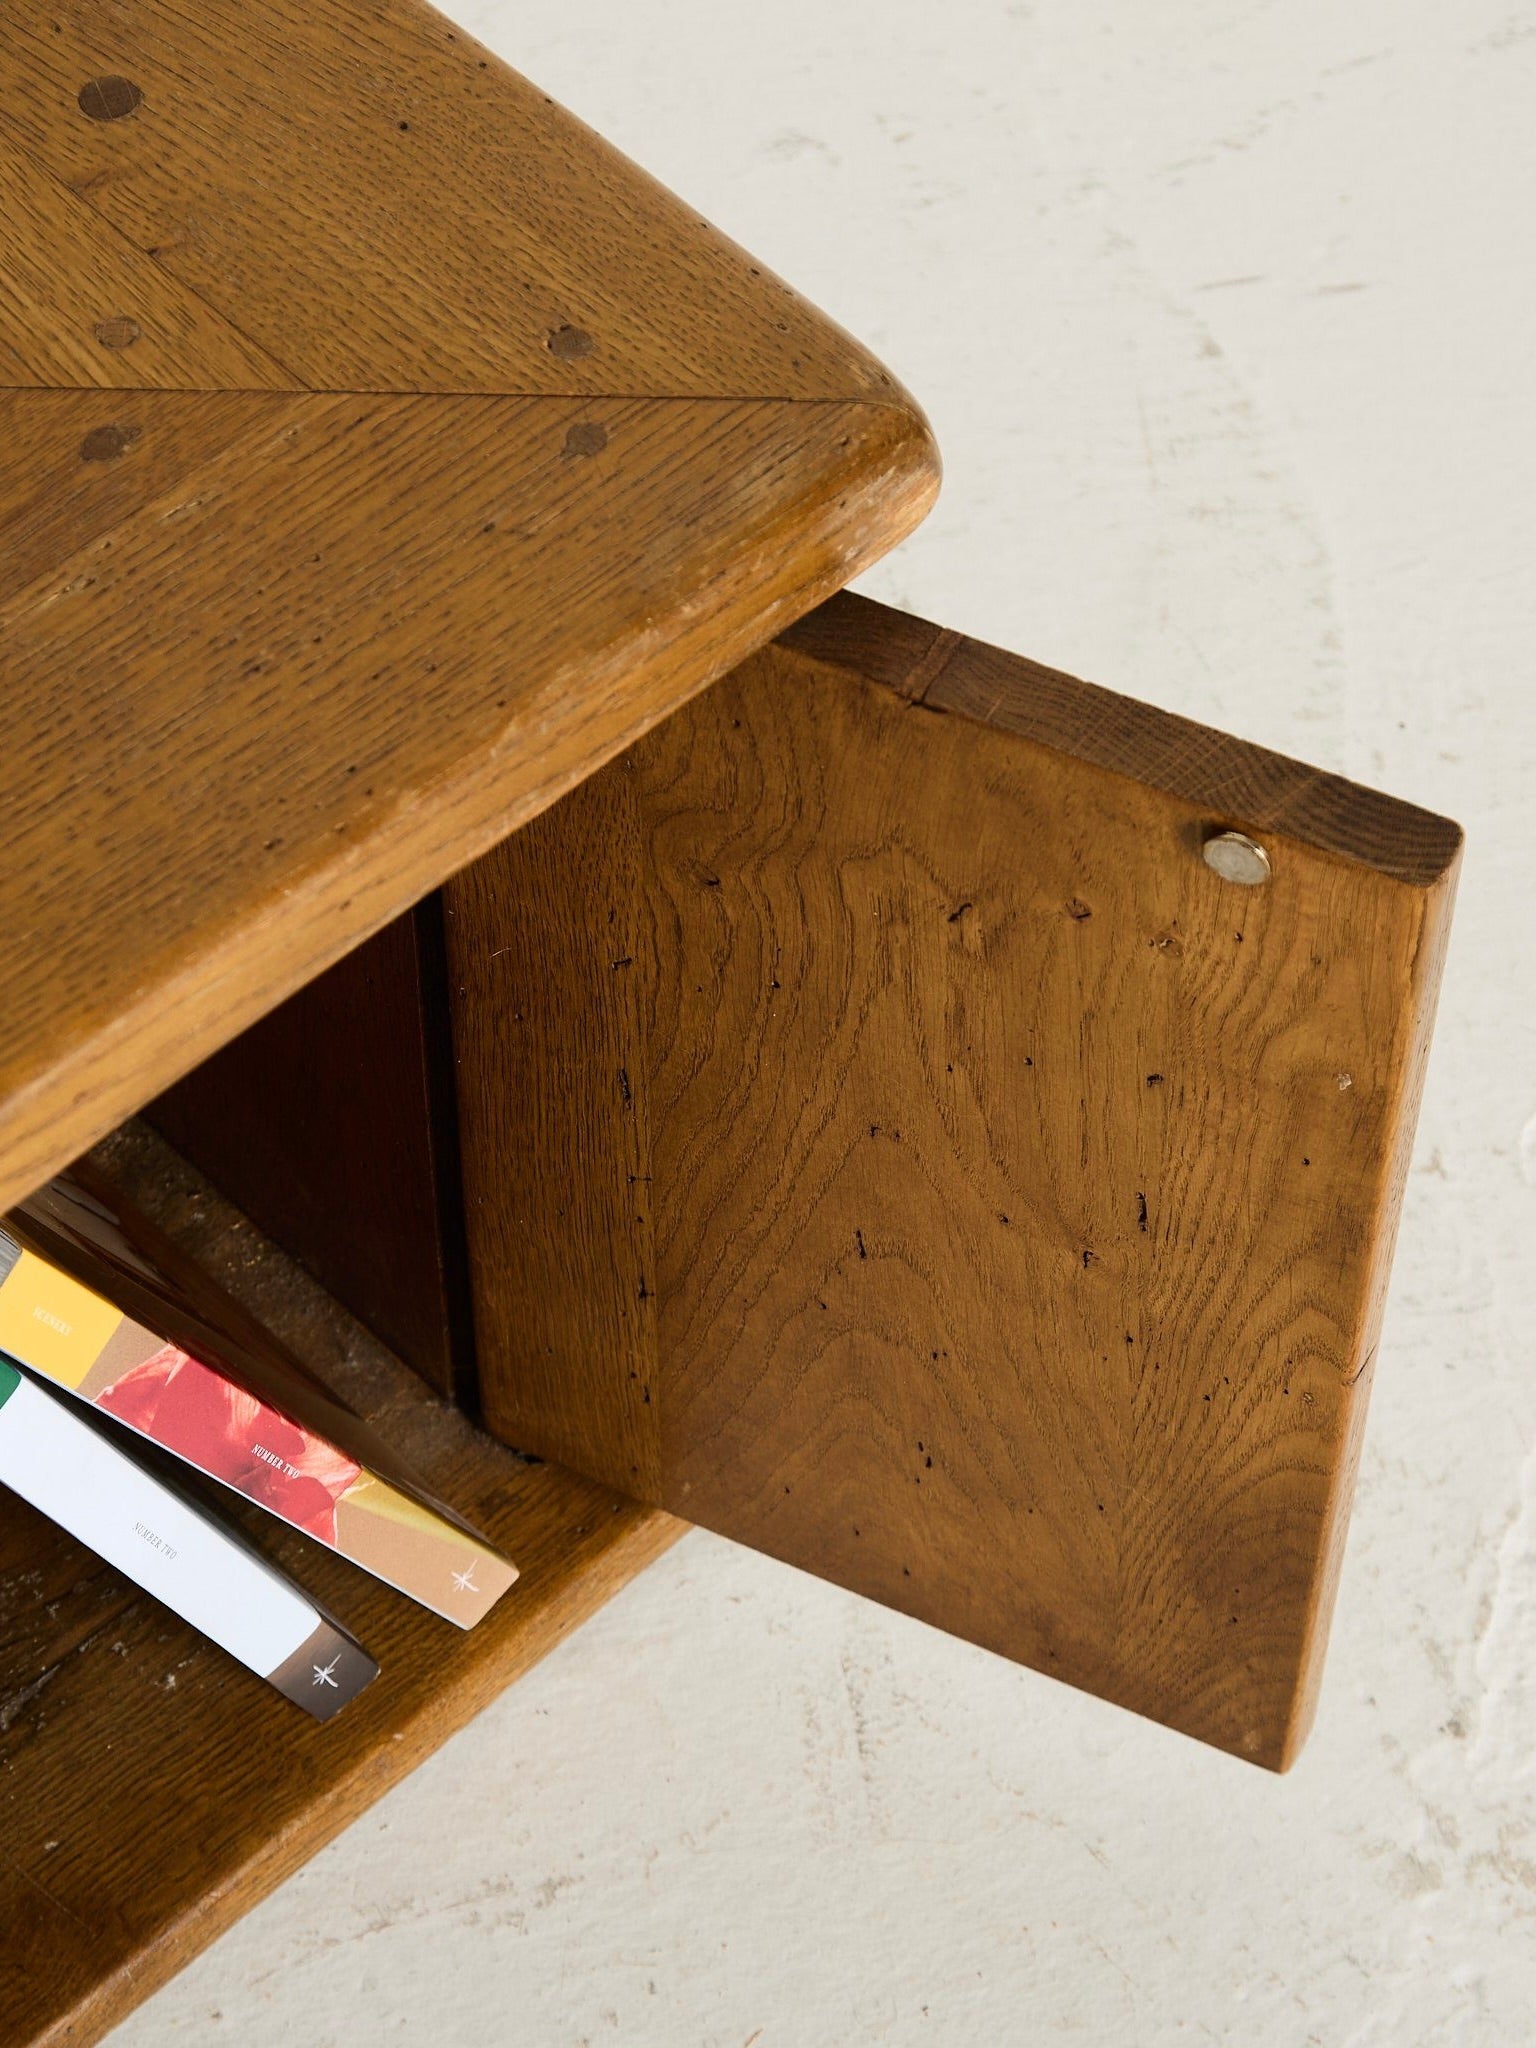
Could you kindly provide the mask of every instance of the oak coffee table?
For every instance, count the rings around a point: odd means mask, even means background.
[[[517,1558],[521,1584],[466,1637],[269,1521],[251,1530],[363,1636],[384,1676],[333,1725],[313,1725],[12,1497],[0,1498],[0,2040],[88,2042],[352,1818],[694,1521],[1266,1766],[1288,1765],[1312,1715],[1451,905],[1461,835],[1447,821],[842,591],[931,505],[939,466],[924,415],[866,350],[420,0],[65,0],[0,16],[0,597],[7,986],[0,1036],[0,1205],[15,1202],[84,1150]]]

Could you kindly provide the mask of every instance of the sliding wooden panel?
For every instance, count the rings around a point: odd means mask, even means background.
[[[1460,834],[1443,820],[847,596],[736,671],[449,885],[447,922],[482,1400],[489,1426],[511,1441],[1261,1763],[1283,1768],[1307,1728],[1337,1572],[1450,905]],[[1207,864],[1207,841],[1233,829],[1261,846],[1268,877],[1249,887]]]

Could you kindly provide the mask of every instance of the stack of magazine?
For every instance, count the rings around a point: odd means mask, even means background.
[[[328,1718],[378,1676],[379,1666],[355,1637],[290,1578],[152,1464],[165,1465],[141,1440],[228,1487],[461,1628],[474,1626],[513,1582],[517,1571],[456,1513],[431,1497],[368,1428],[84,1164],[53,1182],[0,1222],[0,1484],[10,1488],[319,1720]]]

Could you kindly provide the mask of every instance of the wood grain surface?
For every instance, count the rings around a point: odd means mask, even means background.
[[[1297,1752],[1314,1705],[1458,858],[1459,832],[1445,821],[845,596],[697,700],[447,888],[469,1228],[484,1413],[499,1435],[1258,1762],[1283,1768]],[[1206,835],[1235,827],[1262,839],[1273,876],[1253,890],[1222,880],[1201,859]]]
[[[878,400],[898,395],[894,379],[833,323],[581,123],[420,0],[71,0],[57,8],[8,8],[0,19],[0,61],[6,84],[0,130],[129,244],[309,389]],[[126,119],[90,120],[76,103],[82,85],[98,75],[127,77],[143,97]]]
[[[0,906],[17,951],[0,1027],[0,1203],[17,1196],[884,551],[922,516],[937,484],[932,440],[913,403],[855,343],[600,140],[416,0],[182,4],[180,0],[77,0],[0,19],[0,673],[9,715],[0,791],[13,841]]]
[[[109,228],[87,198],[79,196],[0,132],[0,219],[4,224],[5,283],[0,288],[0,385],[213,389],[286,388],[299,382],[126,236]],[[8,89],[13,76],[8,62],[4,71]]]
[[[13,1496],[0,1498],[0,1908],[7,1934],[7,1967],[0,1971],[0,2041],[54,2048],[91,2043],[497,1695],[672,1541],[680,1525],[560,1468],[519,1461],[437,1400],[140,1125],[120,1134],[99,1156],[118,1184],[394,1442],[444,1497],[479,1521],[521,1566],[519,1583],[475,1630],[463,1634],[329,1552],[221,1491],[220,1507],[354,1629],[383,1666],[380,1678],[332,1724],[316,1724]]]
[[[435,895],[393,922],[220,1050],[145,1110],[149,1120],[261,1230],[306,1266],[331,1293],[440,1393],[473,1410],[475,1392],[439,898]]]

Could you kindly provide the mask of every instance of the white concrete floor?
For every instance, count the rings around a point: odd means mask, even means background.
[[[1252,2048],[1525,2048],[1536,2033],[1536,553],[1536,9],[1520,0],[777,0],[588,0],[455,0],[459,18],[874,344],[930,407],[949,468],[940,509],[866,585],[875,594],[1452,813],[1469,828],[1469,853],[1318,1731],[1295,1773],[1278,1781],[698,1533],[114,2035],[114,2048],[400,2040],[437,2047],[954,2048],[1072,2038],[1119,2048],[1217,2040]]]

